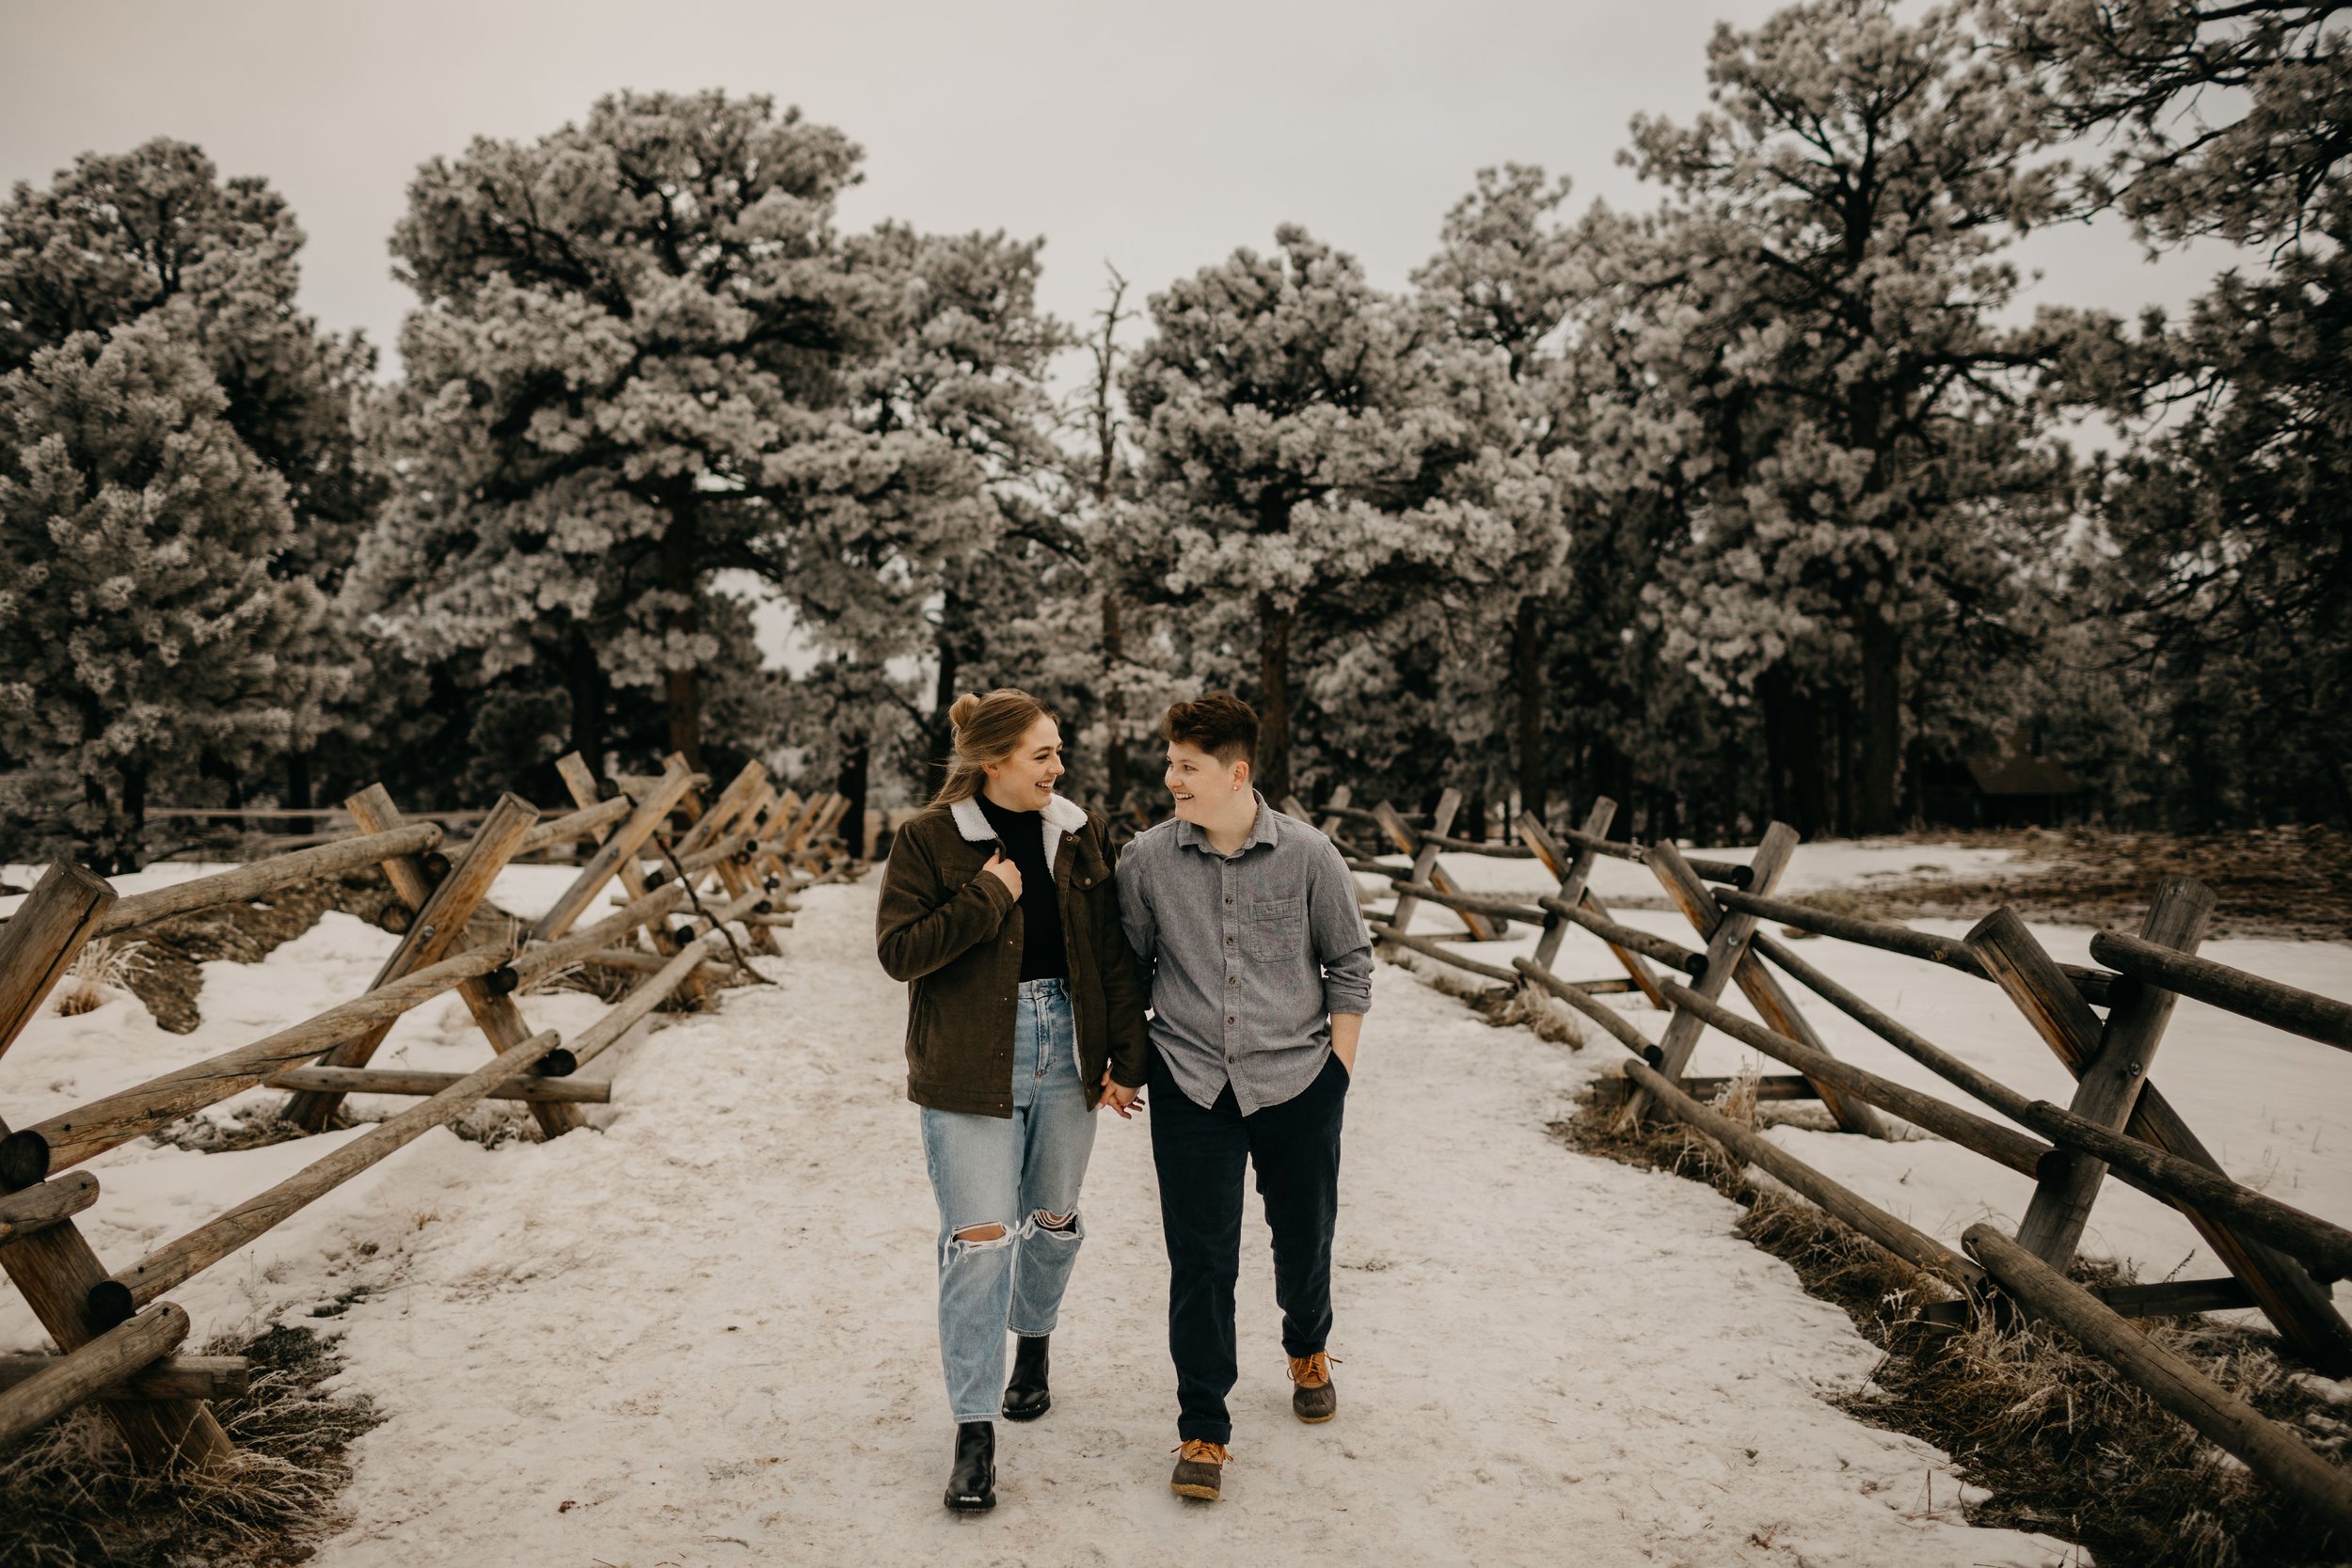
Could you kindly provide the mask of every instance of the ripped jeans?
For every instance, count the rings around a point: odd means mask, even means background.
[[[959,1423],[996,1418],[1006,1378],[1006,1331],[1031,1338],[1051,1333],[1083,1236],[1078,1199],[1096,1129],[1076,1062],[1074,1016],[1066,980],[1020,982],[1013,1055],[1013,1115],[1009,1118],[921,1109],[921,1128],[929,1172],[940,1212],[938,1292],[941,1355],[953,1418]],[[994,1231],[988,1239],[960,1240],[958,1232]]]

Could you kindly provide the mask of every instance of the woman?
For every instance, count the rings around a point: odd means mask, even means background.
[[[1126,1117],[1148,1073],[1143,1000],[1121,929],[1105,822],[1055,792],[1063,768],[1057,722],[1025,691],[1005,689],[954,703],[955,750],[948,776],[930,806],[902,826],[891,846],[877,917],[881,964],[910,986],[908,1097],[920,1106],[922,1140],[940,1213],[938,1275],[940,1351],[958,1439],[945,1502],[955,1511],[994,1506],[993,1416],[1032,1420],[1049,1409],[1048,1340],[1083,1233],[1078,1198],[1102,1101]],[[1019,1342],[1009,1385],[1004,1380],[1007,1329]]]

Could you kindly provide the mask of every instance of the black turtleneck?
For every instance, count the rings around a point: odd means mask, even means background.
[[[976,797],[983,813],[1022,878],[1020,903],[1025,918],[1025,939],[1020,979],[1067,978],[1069,974],[1054,875],[1043,855],[1042,817],[1037,811],[1010,811],[996,804],[982,792]]]

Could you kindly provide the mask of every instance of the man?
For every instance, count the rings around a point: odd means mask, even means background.
[[[1331,1326],[1330,1269],[1343,1113],[1371,987],[1373,957],[1353,879],[1336,847],[1314,829],[1274,811],[1251,785],[1259,720],[1247,703],[1221,691],[1170,708],[1163,723],[1174,817],[1136,837],[1120,860],[1119,875],[1122,924],[1148,976],[1152,1007],[1149,1117],[1171,1276],[1168,1335],[1178,1380],[1180,1450],[1170,1486],[1182,1496],[1216,1500],[1230,1455],[1231,1421],[1225,1400],[1237,1377],[1234,1311],[1246,1164],[1253,1166],[1273,1241],[1276,1291],[1299,1419],[1327,1422],[1338,1409],[1326,1349]]]

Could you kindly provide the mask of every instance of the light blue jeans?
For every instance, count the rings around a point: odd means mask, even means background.
[[[1050,1334],[1084,1234],[1078,1200],[1096,1130],[1077,1065],[1074,1016],[1066,981],[1047,978],[1020,984],[1013,1056],[1013,1115],[1009,1118],[922,1109],[921,1126],[928,1167],[940,1212],[938,1249],[939,1338],[949,1402],[957,1423],[996,1419],[1006,1381],[1006,1330],[1030,1338]],[[1001,1227],[993,1240],[960,1241],[957,1232]]]

